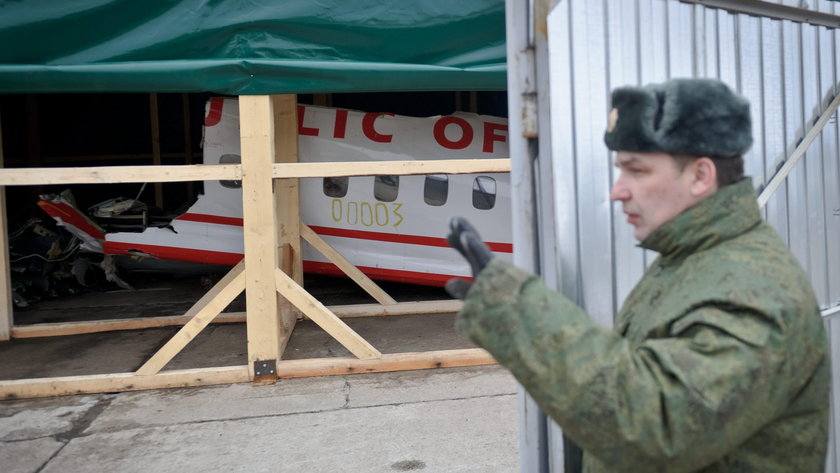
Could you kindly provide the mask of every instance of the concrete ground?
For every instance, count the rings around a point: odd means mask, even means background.
[[[413,471],[435,473],[518,472],[518,446],[516,393],[512,376],[497,366],[281,380],[270,386],[239,384],[210,387],[146,391],[0,402],[0,470],[6,473],[41,472],[388,472]]]
[[[280,380],[266,387],[241,384],[208,387],[72,396],[43,399],[0,401],[0,472],[380,472],[405,471],[442,472],[518,472],[518,415],[514,378],[496,366]],[[177,331],[177,327],[19,340],[0,343],[0,380],[134,371]],[[15,324],[180,314],[207,289],[198,279],[169,279],[137,285],[137,291],[110,291],[39,303],[15,315]],[[453,331],[453,314],[345,319],[349,325],[383,353],[465,348],[473,345]],[[244,324],[210,325],[166,369],[245,365],[247,349]],[[349,352],[313,323],[305,320],[296,326],[283,359],[349,356]],[[344,279],[309,280],[306,287],[325,304],[370,303],[369,299]],[[420,300],[447,297],[440,290],[397,285],[385,288],[398,300]],[[244,310],[242,297],[227,310]]]

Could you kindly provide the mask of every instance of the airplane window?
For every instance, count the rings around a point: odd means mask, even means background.
[[[474,208],[481,210],[488,210],[494,207],[496,199],[496,180],[487,176],[479,176],[474,179],[472,199]]]
[[[387,176],[376,176],[374,183],[374,196],[378,201],[391,202],[397,199],[399,187],[399,176],[393,175]]]
[[[349,177],[346,176],[342,177],[328,177],[323,179],[323,191],[327,196],[335,198],[342,198],[347,194],[349,183]]]
[[[448,176],[444,174],[437,174],[433,175],[427,175],[425,179],[424,190],[424,200],[426,204],[433,206],[441,206],[446,203],[448,195]]]
[[[219,160],[219,164],[241,164],[241,156],[234,154],[223,154]],[[237,188],[241,188],[242,184],[241,180],[220,180],[219,182],[223,187],[236,189]]]

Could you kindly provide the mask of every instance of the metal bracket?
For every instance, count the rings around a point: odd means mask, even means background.
[[[269,381],[273,381],[277,379],[276,360],[262,360],[254,362],[254,382]]]

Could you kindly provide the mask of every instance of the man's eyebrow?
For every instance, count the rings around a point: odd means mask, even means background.
[[[640,160],[635,156],[630,156],[622,158],[617,158],[614,164],[618,167],[633,164]]]

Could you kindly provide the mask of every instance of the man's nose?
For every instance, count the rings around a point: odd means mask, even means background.
[[[626,187],[622,185],[620,178],[611,188],[610,197],[611,201],[624,201],[629,200],[630,196],[630,192]]]

